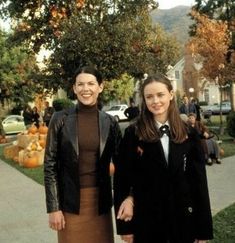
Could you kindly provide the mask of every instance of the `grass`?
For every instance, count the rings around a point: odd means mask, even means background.
[[[0,159],[4,161],[5,162],[18,170],[22,173],[24,174],[38,183],[42,185],[44,184],[43,171],[43,166],[38,167],[30,169],[29,168],[25,168],[21,167],[18,163],[14,162],[13,160],[4,158],[3,153],[4,146],[1,145],[0,148]]]
[[[211,240],[210,243],[234,243],[235,241],[235,203],[216,214],[213,219],[214,229],[214,240]]]

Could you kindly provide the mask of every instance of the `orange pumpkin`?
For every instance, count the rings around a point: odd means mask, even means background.
[[[224,149],[220,148],[220,156],[224,156]]]
[[[111,162],[109,166],[109,172],[110,176],[113,176],[115,172],[115,167],[113,163]]]
[[[39,127],[38,132],[41,134],[47,134],[48,130],[48,128],[45,124],[41,124]]]
[[[38,132],[38,129],[34,124],[28,128],[28,133],[30,134],[34,134]]]
[[[29,156],[25,157],[23,163],[23,167],[28,168],[34,168],[39,166],[38,156],[37,158],[37,156],[27,157]]]

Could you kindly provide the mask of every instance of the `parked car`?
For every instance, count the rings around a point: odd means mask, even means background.
[[[110,108],[105,112],[113,116],[114,116],[117,121],[124,120],[128,119],[127,118],[124,113],[124,111],[129,107],[125,104],[121,104],[119,105],[115,105]]]
[[[23,117],[19,115],[8,115],[2,122],[3,128],[6,134],[14,134],[22,132],[26,130]]]
[[[204,118],[208,118],[212,115],[219,115],[220,113],[220,105],[218,104],[216,105],[208,106],[203,112],[203,114]],[[223,115],[224,115],[228,114],[231,110],[231,103],[229,102],[222,102],[221,110]]]

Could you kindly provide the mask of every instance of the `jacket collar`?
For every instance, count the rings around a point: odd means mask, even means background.
[[[71,108],[66,111],[67,115],[67,121],[66,123],[65,121],[65,126],[67,122],[68,127],[67,128],[68,135],[72,143],[77,154],[78,155],[79,154],[78,139],[77,132],[78,134],[77,125],[77,115],[79,108],[79,104],[77,104],[76,107]],[[109,118],[106,113],[102,111],[98,111],[99,128],[100,140],[100,147],[99,156],[101,157],[102,154],[104,150],[104,148],[106,144],[109,133],[111,122]],[[70,128],[72,127],[73,129]]]

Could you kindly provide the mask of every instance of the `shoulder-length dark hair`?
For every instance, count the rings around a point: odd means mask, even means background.
[[[156,82],[164,84],[167,88],[170,93],[173,89],[170,80],[161,74],[157,74],[150,76],[146,79],[145,79],[140,88],[141,102],[141,112],[136,124],[137,128],[136,131],[138,136],[141,140],[149,142],[153,142],[159,140],[159,134],[153,114],[148,110],[145,100],[144,95],[144,91],[146,86],[151,83]],[[171,138],[174,142],[178,143],[182,143],[186,139],[187,135],[187,129],[185,124],[180,117],[179,111],[174,96],[170,103],[168,110],[168,120],[170,127],[171,134]]]
[[[97,81],[99,84],[100,85],[103,81],[101,73],[93,66],[82,66],[84,67],[79,67],[74,73],[73,80],[74,84],[76,82],[76,78],[79,74],[84,73],[91,74],[95,76],[97,80]]]

